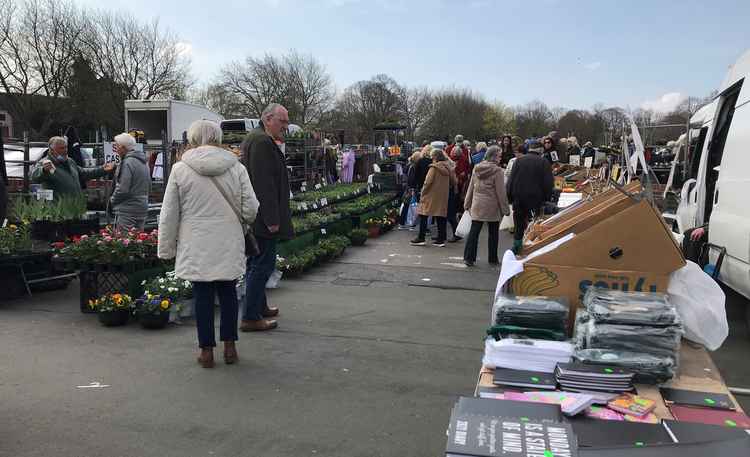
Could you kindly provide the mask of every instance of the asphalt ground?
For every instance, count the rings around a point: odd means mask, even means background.
[[[409,247],[410,232],[392,232],[359,248],[349,248],[344,256],[297,279],[282,281],[280,287],[270,292],[270,300],[281,307],[280,326],[276,331],[239,335],[240,364],[225,366],[217,350],[217,367],[209,371],[196,364],[196,331],[190,322],[155,331],[144,330],[134,323],[118,328],[101,327],[94,316],[79,313],[77,282],[62,291],[36,293],[33,297],[0,304],[0,399],[0,456],[53,456],[72,457],[107,456],[438,456],[444,450],[446,425],[456,396],[472,394],[482,357],[482,336],[489,320],[489,304],[499,270],[486,264],[486,238],[482,235],[477,266],[469,269],[462,264],[463,242],[444,247]],[[727,303],[732,333],[723,347],[713,355],[729,385],[750,388],[749,339],[745,319],[746,299],[730,295]],[[749,397],[739,397],[746,410],[750,411]],[[502,237],[500,246],[509,247],[509,236]]]

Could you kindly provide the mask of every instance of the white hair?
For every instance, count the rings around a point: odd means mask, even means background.
[[[499,146],[495,145],[493,145],[487,149],[484,159],[486,161],[497,161],[498,156],[501,154],[501,150]]]
[[[192,123],[188,129],[187,134],[187,138],[190,144],[193,145],[198,146],[210,144],[221,144],[222,138],[222,131],[219,125],[215,122],[207,120],[200,120]]]
[[[454,140],[456,144],[462,142],[464,139],[463,135],[462,135],[459,134],[455,136]]]
[[[265,121],[267,118],[276,114],[279,108],[284,108],[281,104],[275,103],[271,103],[262,111],[261,116],[261,120]]]
[[[63,136],[54,136],[49,139],[48,144],[50,148],[53,148],[55,145],[59,144],[63,144],[67,146],[67,138]]]
[[[136,141],[134,137],[127,133],[122,133],[114,136],[114,142],[119,145],[123,147],[127,150],[130,151],[135,149]]]
[[[470,141],[466,140],[465,139],[462,143],[463,146],[467,146],[467,147],[471,145]]]

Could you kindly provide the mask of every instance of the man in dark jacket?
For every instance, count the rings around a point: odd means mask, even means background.
[[[432,158],[423,154],[423,156],[417,162],[415,167],[414,178],[414,187],[416,194],[417,200],[419,203],[421,196],[421,190],[424,185],[429,168],[432,163]]]
[[[245,332],[269,330],[277,327],[277,320],[267,319],[279,315],[278,308],[268,306],[265,290],[266,283],[275,269],[277,246],[277,241],[290,239],[294,237],[289,204],[290,191],[289,180],[284,156],[275,140],[283,140],[283,132],[288,127],[289,119],[287,110],[279,104],[272,103],[261,114],[261,127],[250,132],[242,145],[243,158],[260,205],[259,211],[254,224],[254,233],[257,239],[260,252],[258,256],[248,258],[246,277],[246,292],[244,312],[240,330]]]
[[[514,241],[513,250],[517,255],[521,252],[523,236],[530,219],[534,214],[539,215],[543,204],[551,198],[554,186],[554,180],[550,163],[535,152],[530,152],[515,160],[507,185],[507,195],[513,206],[514,228]]]

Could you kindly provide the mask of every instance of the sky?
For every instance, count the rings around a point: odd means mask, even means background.
[[[314,56],[330,73],[338,90],[382,72],[406,86],[426,86],[437,89],[455,86],[470,89],[490,100],[514,106],[538,99],[553,107],[589,109],[595,104],[668,111],[687,96],[704,96],[719,86],[728,68],[750,45],[750,0],[304,0],[226,0],[210,2],[191,0],[77,0],[80,5],[131,12],[143,19],[158,17],[161,23],[179,34],[183,50],[191,56],[193,72],[200,82],[211,82],[223,65],[250,55],[280,54],[292,49]]]

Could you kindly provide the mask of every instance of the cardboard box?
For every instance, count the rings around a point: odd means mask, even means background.
[[[571,324],[576,306],[581,306],[583,295],[589,286],[629,291],[666,292],[670,274],[685,265],[683,255],[658,211],[646,200],[639,200],[613,189],[599,195],[588,201],[564,211],[559,217],[539,224],[524,245],[524,254],[528,255],[571,233],[576,234],[573,238],[554,249],[528,260],[524,265],[524,271],[510,280],[508,287],[509,292],[518,295],[566,296],[571,304]]]

